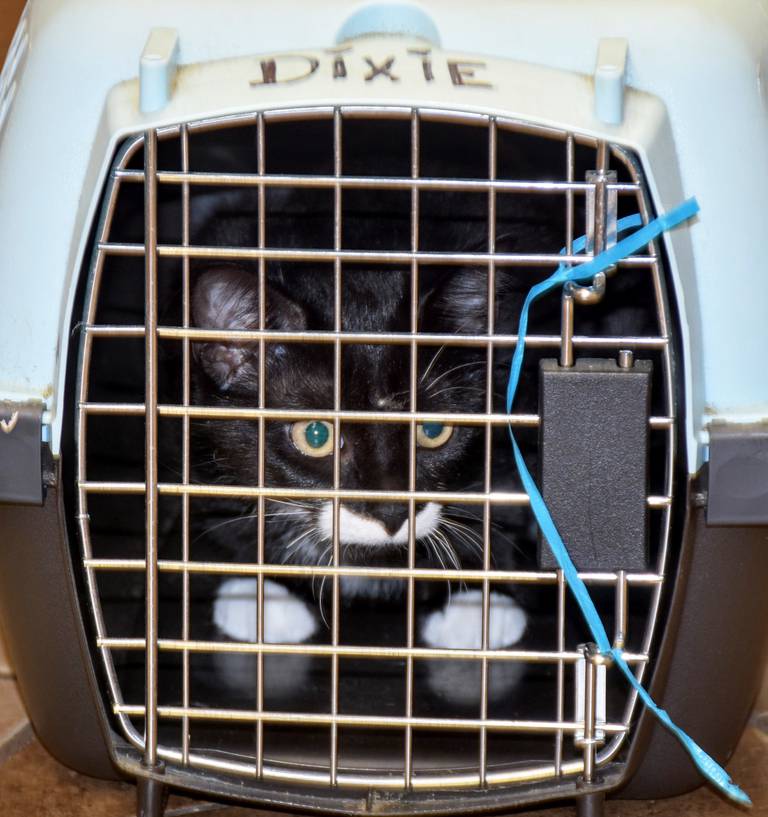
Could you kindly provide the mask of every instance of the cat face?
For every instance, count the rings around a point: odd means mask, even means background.
[[[409,486],[410,432],[408,422],[341,422],[339,445],[339,485],[345,490],[406,492]],[[341,410],[379,413],[408,412],[411,406],[411,344],[342,344],[339,399]],[[334,423],[326,416],[295,421],[266,422],[265,484],[326,490],[333,488]],[[327,411],[334,409],[334,343],[266,343],[264,405],[270,408]],[[485,350],[437,346],[418,350],[416,405],[419,411],[482,412],[485,405]],[[341,324],[343,331],[367,333],[408,333],[411,326],[411,275],[397,270],[373,271],[352,269],[343,273]],[[421,491],[463,490],[480,478],[482,429],[427,421],[416,428],[415,486]],[[267,501],[266,544],[270,560],[319,564],[329,562],[333,538],[333,505],[330,500]],[[391,555],[407,546],[409,538],[408,502],[363,500],[340,502],[339,537],[345,563],[386,564]],[[460,270],[425,274],[419,298],[418,321],[421,332],[482,333],[486,328],[486,273]],[[258,344],[204,343],[195,345],[194,386],[199,404],[254,407],[259,405]],[[332,277],[307,271],[266,275],[265,325],[270,329],[295,332],[334,328],[334,297]],[[193,292],[193,316],[197,327],[224,329],[259,329],[258,276],[234,266],[205,270],[198,278]],[[217,453],[216,479],[240,485],[258,485],[258,425],[249,421],[209,421],[205,427],[206,444]],[[422,559],[460,563],[462,550],[477,551],[477,534],[472,534],[439,502],[416,503],[415,534]],[[239,548],[255,548],[255,523],[238,535]]]

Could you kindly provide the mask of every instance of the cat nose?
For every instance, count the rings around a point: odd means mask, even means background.
[[[383,525],[388,535],[392,536],[398,532],[402,526],[408,519],[408,506],[401,503],[388,503],[386,504],[379,504],[373,511],[371,515],[379,522]]]

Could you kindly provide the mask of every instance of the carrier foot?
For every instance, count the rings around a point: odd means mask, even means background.
[[[605,796],[604,792],[585,794],[576,798],[576,811],[577,817],[604,817],[604,810]]]
[[[167,795],[166,786],[161,782],[151,778],[140,778],[137,782],[137,817],[163,817]]]

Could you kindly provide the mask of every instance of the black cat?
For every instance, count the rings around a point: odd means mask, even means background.
[[[408,412],[411,407],[411,343],[342,343],[339,390],[340,410],[360,412]],[[412,330],[412,272],[397,265],[348,264],[343,265],[339,320],[343,332],[406,335]],[[485,266],[421,265],[416,308],[418,332],[456,336],[488,333],[488,274]],[[341,426],[339,487],[346,490],[406,492],[409,486],[410,431],[408,422],[342,422]],[[301,342],[266,342],[263,404],[269,408],[328,412],[334,409],[334,344],[313,342],[308,333]],[[265,274],[265,328],[297,334],[335,328],[335,280],[331,264],[269,262]],[[420,412],[482,414],[486,411],[487,364],[485,347],[435,344],[418,348],[416,406]],[[432,493],[483,490],[485,426],[426,422],[416,427],[415,489]],[[265,485],[330,490],[333,485],[333,422],[321,417],[266,423]],[[409,518],[407,501],[341,500],[338,518],[341,565],[404,568],[408,563]],[[478,569],[483,565],[482,506],[431,501],[415,503],[416,567]],[[270,500],[265,501],[265,555],[267,563],[331,564],[333,556],[333,504],[330,499]],[[192,308],[194,324],[202,328],[246,330],[259,329],[259,278],[255,264],[201,262],[196,270]],[[193,374],[194,401],[200,405],[254,407],[259,404],[259,343],[195,343]],[[197,460],[209,463],[197,475],[200,481],[258,485],[258,425],[255,421],[212,420],[199,425],[196,441]],[[444,606],[450,589],[445,582],[416,582],[417,603],[423,619],[418,635],[437,646],[480,647],[480,591],[453,592],[451,611]],[[327,218],[319,193],[270,190],[267,232],[271,245],[306,248],[328,247]],[[255,562],[258,536],[257,502],[217,503],[217,511],[197,519],[199,539],[214,553],[232,553],[235,561]],[[368,191],[345,216],[347,244],[389,250],[402,246],[410,213],[389,210],[375,191]],[[486,242],[485,210],[452,212],[447,199],[422,226],[421,241],[426,247],[482,251]],[[217,587],[213,621],[230,638],[249,641],[255,637],[255,580],[234,579]],[[242,194],[239,208],[225,208],[204,227],[199,242],[232,246],[256,246],[255,199]],[[296,596],[326,619],[330,601],[329,582],[268,582],[267,596],[281,608],[272,618],[284,622],[286,605],[297,611]],[[395,603],[404,593],[405,581],[346,576],[341,579],[341,599],[344,606]],[[509,596],[493,592],[491,640],[495,647],[516,642],[527,624],[525,615]],[[316,630],[303,612],[290,627],[270,625],[270,607],[265,614],[265,640],[304,640]],[[515,565],[513,536],[495,526],[494,564],[503,552],[508,568]],[[522,296],[518,286],[501,285],[497,313],[511,313]],[[503,403],[494,396],[495,411]]]

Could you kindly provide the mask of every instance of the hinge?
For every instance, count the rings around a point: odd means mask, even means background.
[[[735,425],[713,423],[709,428],[709,481],[707,505],[707,522],[711,525],[768,525],[768,423],[745,425]]]
[[[0,503],[31,504],[41,505],[43,501],[43,480],[42,403],[36,402],[21,403],[0,401]]]

